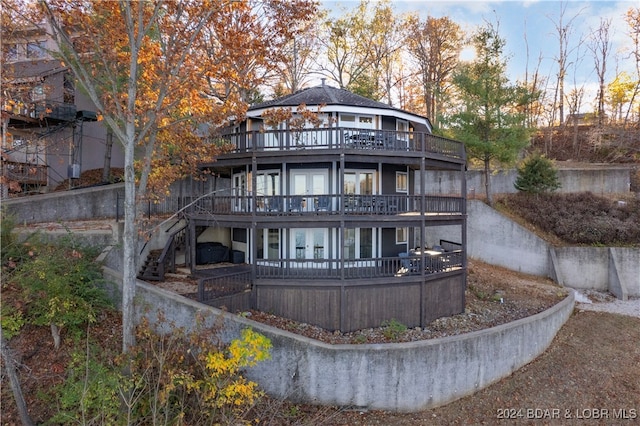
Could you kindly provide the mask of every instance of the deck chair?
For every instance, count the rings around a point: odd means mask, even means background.
[[[301,196],[293,196],[291,199],[289,209],[290,211],[301,212],[303,211],[303,197]]]
[[[330,211],[331,209],[331,199],[329,196],[323,195],[325,196],[319,196],[318,199],[316,207],[316,211]]]
[[[278,212],[282,210],[281,201],[279,197],[269,197],[267,200],[267,210],[271,212],[274,211],[278,211]]]

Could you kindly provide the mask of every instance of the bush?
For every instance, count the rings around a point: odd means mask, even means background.
[[[95,261],[97,249],[82,246],[69,237],[53,243],[34,242],[30,244],[29,257],[21,259],[20,263],[16,265],[10,281],[23,290],[25,306],[25,320],[29,323],[41,326],[50,326],[55,347],[59,348],[62,330],[66,330],[73,334],[83,333],[83,326],[96,320],[96,309],[111,306],[102,286],[103,280],[101,268]]]
[[[518,175],[514,184],[515,188],[525,193],[536,194],[554,191],[561,187],[557,176],[557,172],[550,160],[539,154],[535,153],[525,160],[522,165],[518,168]]]
[[[54,420],[65,424],[73,422],[87,424],[87,419],[99,419],[98,424],[241,424],[240,420],[262,394],[256,383],[246,380],[242,374],[243,370],[269,358],[271,345],[269,339],[250,329],[242,330],[241,337],[225,345],[219,339],[220,325],[206,326],[203,317],[197,317],[192,332],[169,323],[159,313],[157,326],[151,326],[146,316],[136,328],[136,344],[126,355],[113,356],[92,350],[90,359],[80,353],[76,354],[68,379],[55,391],[60,409]],[[129,371],[125,376],[121,371]]]
[[[640,199],[628,199],[620,202],[597,196],[588,192],[586,193],[560,194],[545,193],[538,194],[535,198],[518,194],[507,195],[501,199],[500,204],[513,214],[520,217],[544,233],[554,235],[566,243],[613,246],[638,246],[640,239]]]

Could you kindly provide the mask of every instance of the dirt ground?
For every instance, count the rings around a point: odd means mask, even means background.
[[[636,424],[640,415],[640,318],[601,312],[583,311],[577,308],[548,349],[539,357],[510,376],[474,394],[436,409],[407,414],[378,411],[361,412],[337,407],[322,407],[291,404],[266,398],[259,403],[248,420],[258,419],[255,425],[412,425],[577,424]],[[504,320],[512,320],[510,312],[532,312],[561,300],[562,289],[548,282],[480,264],[473,264],[469,275],[468,312],[440,324],[440,330],[452,330],[463,325],[469,325],[472,312],[483,312],[486,327]],[[63,380],[69,356],[66,346],[55,352],[48,328],[27,326],[19,336],[11,340],[10,346],[18,356],[22,384],[30,414],[36,423],[41,423],[53,414],[54,404],[42,402],[38,394]],[[120,345],[121,332],[119,315],[105,314],[91,332],[106,345]],[[15,425],[19,424],[6,376],[2,376],[0,425]],[[9,302],[12,289],[3,286],[3,303]],[[373,330],[370,339],[377,339]]]

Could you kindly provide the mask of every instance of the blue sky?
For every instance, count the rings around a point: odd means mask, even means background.
[[[591,52],[584,43],[578,48],[580,37],[586,37],[600,26],[600,18],[611,19],[610,37],[612,45],[611,54],[608,63],[607,81],[612,81],[617,70],[627,70],[633,76],[634,65],[627,52],[631,47],[631,39],[627,36],[628,26],[624,20],[624,15],[629,8],[639,6],[639,1],[570,1],[530,0],[526,1],[448,0],[397,0],[392,2],[395,13],[418,12],[423,17],[430,16],[437,17],[448,16],[466,30],[472,31],[476,27],[488,21],[494,24],[498,23],[501,36],[507,40],[506,53],[509,57],[508,70],[511,81],[523,80],[528,62],[529,72],[534,70],[540,57],[539,73],[554,80],[557,73],[557,59],[559,48],[558,35],[555,26],[558,24],[563,4],[565,8],[563,20],[565,24],[571,20],[573,30],[568,48],[574,49],[569,59],[570,65],[564,87],[573,86],[574,76],[578,86],[584,84],[589,98],[594,96],[596,76]],[[355,0],[341,1],[322,1],[323,6],[335,13],[339,10],[341,5],[352,10],[359,2]],[[591,98],[584,101],[591,102]]]

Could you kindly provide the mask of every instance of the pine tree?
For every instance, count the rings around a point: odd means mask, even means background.
[[[555,191],[561,186],[557,175],[557,171],[549,159],[538,153],[535,153],[526,159],[518,169],[518,175],[514,184],[515,188],[523,192],[531,194],[536,194]]]

